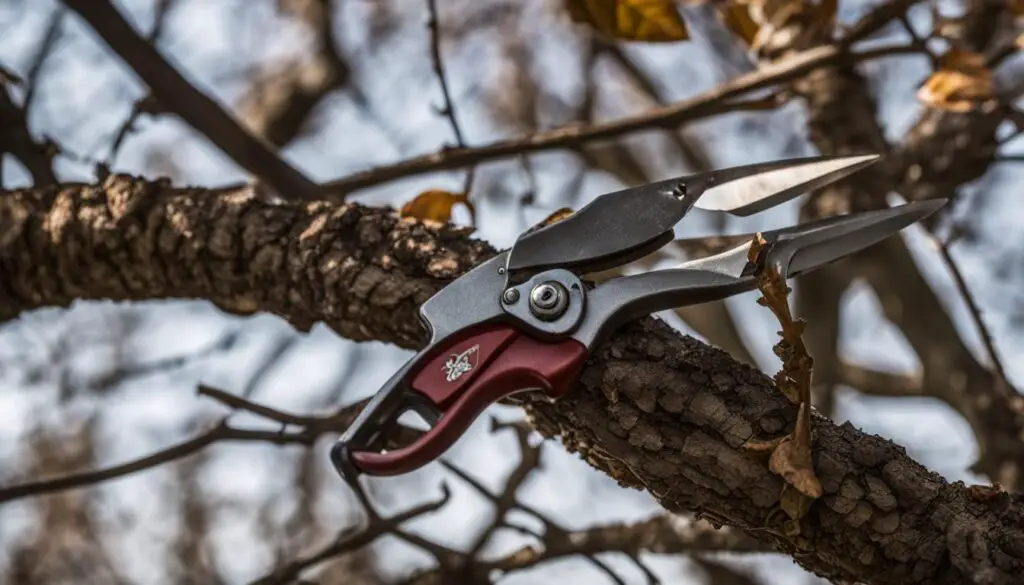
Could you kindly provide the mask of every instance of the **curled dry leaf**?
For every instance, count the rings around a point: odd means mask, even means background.
[[[805,495],[812,498],[821,497],[821,486],[813,470],[810,444],[811,440],[809,424],[810,406],[802,403],[799,408],[798,420],[793,435],[785,437],[772,453],[769,462],[770,470],[780,476],[788,483]]]
[[[475,226],[475,208],[465,193],[454,193],[442,190],[427,190],[422,193],[402,207],[400,213],[402,217],[414,217],[420,219],[442,222],[450,222],[453,206],[462,203],[469,210],[472,222]]]
[[[992,73],[983,55],[966,50],[953,48],[940,59],[940,68],[929,77],[918,91],[917,96],[922,103],[933,108],[956,112],[970,112],[994,97],[994,86]]]
[[[689,34],[686,25],[675,5],[675,0],[565,0],[566,10],[573,21],[588,25],[600,34],[611,39],[652,42],[674,42],[688,40]]]

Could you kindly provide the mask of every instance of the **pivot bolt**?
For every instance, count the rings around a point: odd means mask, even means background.
[[[513,288],[511,288],[504,291],[503,296],[503,301],[507,304],[514,304],[519,300],[520,294],[518,290]]]
[[[531,290],[529,301],[531,312],[541,320],[550,321],[557,319],[565,312],[568,306],[568,292],[562,284],[556,281],[547,281],[536,286]]]

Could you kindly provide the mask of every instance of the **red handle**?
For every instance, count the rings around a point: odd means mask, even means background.
[[[585,346],[573,339],[552,343],[540,342],[508,326],[497,326],[455,344],[428,362],[412,381],[411,387],[441,408],[443,414],[431,429],[412,444],[386,453],[355,451],[351,456],[358,467],[371,475],[397,475],[414,470],[437,458],[453,445],[480,414],[491,404],[505,397],[530,388],[541,388],[551,398],[559,398],[565,394],[580,371],[587,354]]]

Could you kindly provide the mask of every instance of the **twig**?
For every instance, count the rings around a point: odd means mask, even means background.
[[[301,429],[290,433],[236,428],[229,425],[226,417],[209,430],[197,436],[146,456],[120,465],[44,480],[33,481],[0,488],[0,503],[36,495],[91,485],[148,469],[188,456],[214,443],[230,441],[257,442],[261,441],[281,445],[293,444],[310,445],[327,432],[337,432],[348,426],[365,404],[366,400],[340,408],[331,415],[320,417],[303,417],[285,413],[256,404],[203,385],[200,393],[235,408],[244,409],[274,421],[298,425]],[[410,429],[407,434],[395,439],[402,440],[410,433],[416,433]]]
[[[430,47],[433,69],[438,79],[444,101],[444,105],[439,112],[449,120],[458,149],[467,147],[455,110],[441,56],[439,20],[437,6],[437,0],[427,0],[428,10],[428,20],[427,24],[430,35]],[[471,165],[465,177],[463,192],[468,197],[475,174],[476,167]]]
[[[684,123],[722,114],[750,109],[751,104],[763,104],[762,98],[748,102],[736,100],[756,90],[791,81],[819,68],[831,65],[838,61],[853,63],[899,54],[918,53],[919,49],[909,45],[893,45],[849,53],[835,46],[824,46],[808,50],[735,79],[697,96],[665,107],[654,108],[643,113],[600,124],[567,126],[550,131],[476,147],[452,148],[413,158],[390,165],[377,167],[326,183],[322,187],[325,193],[344,194],[389,181],[425,173],[456,169],[489,161],[541,151],[574,148],[588,142],[615,137],[650,128],[674,128]]]
[[[797,419],[792,433],[782,438],[772,450],[768,468],[785,480],[780,500],[780,507],[790,518],[785,524],[788,533],[800,533],[800,521],[806,514],[812,501],[822,495],[822,489],[814,470],[811,451],[811,384],[813,361],[806,348],[802,338],[805,325],[803,320],[793,318],[790,310],[788,296],[791,291],[778,267],[764,256],[772,250],[760,233],[755,236],[749,252],[749,261],[758,267],[768,263],[757,277],[757,285],[762,294],[757,302],[772,311],[781,326],[780,341],[772,348],[783,363],[783,368],[775,375],[775,383],[790,400],[798,404]]]
[[[26,93],[23,105],[24,114],[27,119],[34,100],[35,94],[38,88],[40,76],[48,59],[62,34],[62,25],[65,14],[64,8],[58,8],[51,17],[39,49],[28,71],[26,78]]]
[[[50,19],[39,48],[30,66],[25,80],[15,79],[6,74],[0,75],[0,159],[4,152],[8,152],[20,161],[31,176],[35,186],[57,183],[57,178],[53,168],[53,161],[60,149],[50,140],[35,141],[28,127],[28,114],[38,87],[40,73],[60,37],[64,11],[58,8]],[[26,94],[21,107],[17,106],[6,88],[6,84],[20,81],[26,87]],[[0,175],[0,189],[4,185]]]
[[[94,391],[101,389],[110,389],[134,378],[150,375],[156,372],[164,372],[182,367],[194,360],[205,358],[216,352],[229,350],[234,344],[237,338],[236,332],[229,332],[208,345],[184,355],[180,355],[161,359],[146,363],[140,363],[126,364],[89,381],[88,389]]]
[[[938,69],[940,65],[940,61],[938,56],[927,47],[927,39],[921,38],[913,27],[906,14],[902,14],[898,19],[904,29],[911,38],[913,45],[919,47],[923,53],[927,55],[932,65],[933,69]]]
[[[938,250],[941,258],[949,270],[960,295],[965,302],[972,320],[978,331],[997,381],[997,391],[1004,396],[1010,396],[1012,387],[1006,375],[1004,367],[1000,359],[991,333],[984,321],[979,307],[950,251],[950,243],[929,232],[930,238]]]
[[[447,504],[451,494],[446,485],[442,485],[443,495],[438,500],[420,505],[387,518],[379,517],[372,507],[367,507],[366,511],[371,520],[365,529],[356,533],[342,532],[334,542],[309,555],[296,560],[266,576],[253,582],[252,585],[283,585],[295,581],[302,571],[348,552],[352,552],[373,542],[382,536],[389,534],[398,534],[401,525],[411,520],[438,510]]]
[[[495,508],[491,523],[476,539],[465,556],[458,578],[459,582],[475,582],[494,570],[508,571],[522,569],[544,561],[574,554],[581,555],[605,573],[616,583],[622,583],[622,579],[605,563],[594,555],[605,550],[591,552],[579,551],[572,534],[533,507],[521,502],[517,498],[518,491],[531,473],[541,466],[541,448],[530,445],[528,439],[530,429],[520,423],[500,424],[492,419],[492,432],[511,427],[516,431],[521,461],[506,480],[504,488],[500,494],[493,493],[466,472],[448,461],[441,460],[441,464],[494,504]],[[529,547],[498,561],[484,562],[479,559],[480,552],[500,528],[506,528],[532,536],[543,542],[545,551],[544,555]],[[544,525],[544,533],[538,533],[530,529],[508,522],[507,515],[515,508],[534,517]],[[409,583],[430,582],[436,576],[447,575],[450,569],[440,562],[436,569],[415,575],[409,579]],[[657,583],[657,578],[639,559],[635,551],[625,550],[624,546],[622,552],[631,558],[648,577],[649,583]],[[522,565],[513,567],[514,562]]]
[[[264,441],[280,445],[289,444],[309,444],[309,436],[300,433],[286,434],[273,431],[264,431],[233,428],[222,421],[208,431],[191,439],[145,457],[123,464],[102,469],[70,474],[57,478],[27,482],[7,487],[0,488],[0,503],[94,484],[125,476],[188,456],[216,442],[227,441]]]
[[[197,389],[197,394],[208,397],[229,407],[247,411],[282,424],[308,427],[317,424],[323,418],[297,415],[292,414],[258,404],[216,388],[200,384]]]
[[[145,82],[161,104],[195,128],[239,165],[274,188],[282,197],[303,200],[320,199],[317,185],[275,153],[266,142],[248,132],[221,106],[193,86],[149,43],[139,35],[108,0],[64,0],[65,5],[80,15],[121,59]]]

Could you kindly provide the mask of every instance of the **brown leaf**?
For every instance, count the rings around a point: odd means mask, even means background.
[[[805,495],[814,498],[821,497],[821,485],[814,472],[809,441],[804,441],[798,436],[794,437],[788,436],[780,442],[779,446],[773,451],[769,461],[769,469],[774,473],[781,476],[787,483],[793,486]],[[801,404],[800,410],[805,411],[805,405]]]
[[[968,487],[968,493],[972,500],[983,502],[1001,497],[1008,492],[997,482],[992,485],[972,485]]]
[[[618,40],[654,42],[675,42],[690,39],[686,25],[678,11],[673,0],[565,0],[566,9],[573,21],[586,24],[604,36]]]
[[[403,206],[400,213],[402,217],[412,217],[440,222],[450,222],[453,206],[460,203],[466,206],[470,213],[473,225],[475,222],[475,209],[465,193],[454,193],[442,190],[427,190]]]
[[[940,69],[931,75],[918,91],[917,98],[928,107],[955,112],[968,112],[977,108],[980,104],[993,98],[994,94],[994,86],[992,74],[983,55],[966,50],[953,48],[940,59]]]

